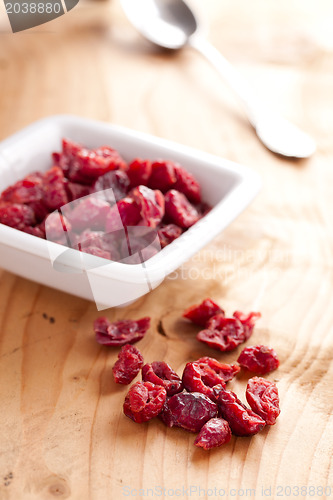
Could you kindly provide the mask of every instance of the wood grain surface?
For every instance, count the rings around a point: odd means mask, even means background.
[[[248,165],[262,175],[263,189],[251,206],[205,248],[165,280],[157,289],[126,308],[105,310],[108,319],[152,317],[152,328],[138,345],[146,361],[165,360],[180,374],[186,362],[208,354],[227,362],[235,360],[241,348],[226,355],[212,351],[195,340],[197,329],[180,318],[184,308],[209,296],[220,303],[227,312],[258,310],[263,314],[248,344],[261,343],[274,346],[281,360],[280,368],[267,377],[277,382],[282,410],[276,425],[251,438],[232,438],[229,444],[208,453],[193,446],[194,435],[178,429],[168,429],[158,420],[138,426],[122,414],[122,403],[128,388],[115,385],[111,370],[119,351],[98,346],[93,336],[92,323],[99,314],[94,304],[30,282],[5,271],[0,272],[0,500],[92,499],[151,498],[333,498],[332,462],[333,255],[333,33],[332,28],[333,6],[331,1],[204,0],[194,2],[210,27],[207,37],[230,59],[263,99],[314,136],[319,151],[308,161],[294,162],[275,157],[260,144],[243,115],[239,103],[208,63],[190,49],[174,54],[160,53],[135,33],[115,1],[82,3],[65,16],[33,30],[11,34],[2,3],[0,13],[0,140],[35,120],[56,113],[70,113],[115,123],[176,141]],[[247,377],[243,375],[229,385],[243,398]]]

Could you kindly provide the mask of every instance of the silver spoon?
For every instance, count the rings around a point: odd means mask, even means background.
[[[220,73],[224,79],[240,98],[243,103],[248,120],[255,130],[259,138],[266,147],[273,152],[283,156],[295,158],[308,158],[316,151],[316,144],[311,137],[289,122],[272,111],[265,108],[257,101],[234,68],[221,54],[218,50],[202,37],[197,19],[184,0],[120,0],[124,11],[129,20],[144,37],[158,46],[169,49],[177,50],[187,45],[192,47],[201,53]]]

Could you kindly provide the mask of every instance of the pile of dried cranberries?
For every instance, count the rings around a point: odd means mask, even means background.
[[[151,248],[141,259],[145,260],[173,241],[209,211],[208,205],[202,202],[200,185],[197,180],[178,163],[163,160],[153,161],[136,158],[128,165],[117,151],[107,145],[93,150],[63,138],[61,152],[52,153],[53,167],[45,172],[33,172],[3,191],[0,197],[0,223],[36,236],[69,246],[97,256],[116,261],[123,260],[145,248]],[[132,228],[131,234],[124,235],[124,227]],[[158,243],[154,246],[150,244],[157,238]],[[138,263],[129,259],[127,263]],[[128,237],[131,244],[129,249]]]
[[[254,376],[248,380],[245,394],[249,408],[234,393],[226,388],[226,384],[236,376],[242,369],[252,372],[256,375],[264,375],[279,367],[278,357],[272,348],[262,345],[248,346],[243,349],[236,362],[229,364],[221,362],[214,358],[206,356],[186,364],[181,377],[164,360],[145,364],[142,354],[133,344],[143,338],[150,325],[150,318],[143,318],[139,320],[123,320],[112,323],[106,318],[95,319],[94,328],[97,341],[102,344],[121,347],[117,360],[113,367],[114,382],[121,384],[130,384],[141,370],[142,380],[135,382],[130,388],[125,398],[123,409],[125,415],[137,423],[146,422],[157,416],[169,427],[176,426],[198,434],[193,444],[206,450],[216,447],[228,442],[233,434],[237,436],[251,436],[259,432],[266,425],[274,425],[280,412],[278,391],[275,383],[260,376]],[[184,312],[183,316],[204,328],[198,335],[198,339],[219,350],[230,351],[249,338],[252,333],[255,319],[261,317],[259,313],[244,314],[238,311],[231,318],[227,318],[219,306],[210,299],[206,299],[201,304],[191,307]]]

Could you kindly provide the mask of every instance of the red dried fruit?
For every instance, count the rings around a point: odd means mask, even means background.
[[[113,206],[107,215],[105,225],[105,229],[106,233],[110,233],[113,231],[123,228],[123,226],[134,226],[138,224],[141,219],[140,211],[136,203],[132,198],[127,197],[118,201],[116,205]]]
[[[33,226],[36,222],[34,212],[31,207],[21,204],[5,202],[0,202],[0,223],[16,229],[22,230],[28,226]]]
[[[130,181],[126,173],[122,170],[113,170],[97,178],[97,179],[93,186],[93,191],[97,192],[106,190],[111,189],[114,196],[106,197],[109,202],[114,204],[114,199],[117,201],[125,197],[128,191],[130,185]]]
[[[231,438],[231,430],[229,425],[227,421],[221,418],[212,418],[202,427],[199,433],[194,442],[194,445],[201,447],[205,450],[208,450],[220,446],[229,442]]]
[[[245,341],[246,340],[252,335],[252,334],[255,323],[261,316],[261,313],[257,312],[252,312],[247,315],[239,311],[234,311],[233,316],[239,320],[242,324],[244,328]]]
[[[175,165],[174,170],[176,178],[176,181],[173,188],[182,193],[186,196],[188,200],[195,204],[201,203],[201,190],[199,182],[195,178],[195,177],[179,165]]]
[[[214,400],[214,392],[213,390],[214,386],[219,385],[225,387],[226,382],[230,380],[239,372],[240,368],[237,364],[231,364],[221,363],[216,359],[208,357],[203,357],[194,362],[187,363],[184,369],[182,379],[185,389],[190,392],[199,392],[204,394]]]
[[[132,381],[138,374],[140,370],[143,365],[144,361],[143,357],[139,350],[134,346],[129,344],[125,344],[121,349],[118,355],[118,359],[114,365],[112,369],[115,382],[119,384],[124,384],[126,385],[132,382]]]
[[[182,391],[183,387],[182,381],[175,371],[164,361],[155,361],[150,364],[145,364],[142,368],[142,379],[145,381],[149,381],[155,384],[163,386],[166,390],[168,396],[171,396]]]
[[[131,386],[127,395],[126,395],[123,407],[124,414],[135,422],[140,423],[145,422],[157,416],[161,411],[166,399],[166,390],[162,387],[158,385],[155,385],[149,382],[137,382]]]
[[[81,251],[85,253],[89,254],[102,258],[106,259],[111,260],[111,253],[96,246],[87,246],[89,247],[81,248],[80,249]]]
[[[174,224],[167,224],[169,225],[164,225],[158,228],[158,236],[160,241],[161,247],[162,248],[163,248],[171,243],[181,235],[183,231],[182,229]]]
[[[27,176],[22,180],[17,182],[13,185],[4,190],[1,196],[1,199],[8,202],[22,204],[27,204],[31,202],[35,202],[41,200],[43,192],[42,191],[42,175],[38,173],[32,173]]]
[[[27,226],[22,229],[23,233],[24,232],[40,238],[45,239],[45,231],[39,226],[31,227],[33,226]]]
[[[152,162],[152,169],[148,184],[151,189],[158,189],[164,193],[170,189],[175,183],[177,179],[175,172],[174,163],[170,161],[161,161]]]
[[[72,228],[70,223],[67,218],[62,215],[57,211],[55,211],[47,216],[45,223],[45,228],[46,240],[56,242],[62,241],[65,245],[69,240],[69,234]]]
[[[94,329],[97,342],[103,345],[112,346],[121,346],[128,343],[132,344],[143,338],[150,326],[150,317],[145,317],[138,320],[129,320],[129,319],[117,321],[112,323],[105,317],[99,317],[94,322]]]
[[[188,319],[194,323],[200,326],[205,327],[209,319],[214,316],[218,314],[224,315],[224,311],[221,309],[219,305],[215,303],[212,299],[208,298],[203,300],[201,304],[191,306],[184,311],[183,317]]]
[[[216,404],[206,396],[204,394],[196,392],[188,393],[182,392],[171,397],[166,401],[160,416],[163,422],[169,427],[177,426],[192,432],[199,432],[203,425],[209,420],[217,416],[218,409]]]
[[[237,360],[241,367],[245,368],[254,373],[261,375],[268,373],[278,368],[279,362],[276,352],[272,348],[262,345],[257,345],[255,346],[249,346],[243,349],[239,356]]]
[[[214,391],[220,414],[228,422],[231,429],[232,433],[238,436],[250,436],[259,432],[265,425],[265,421],[260,416],[250,409],[245,406],[237,397],[235,393],[227,390],[220,387]]]
[[[174,189],[172,189],[165,194],[165,213],[167,221],[175,224],[182,228],[186,229],[190,227],[194,224],[199,220],[199,214],[195,207],[189,202],[185,195]]]
[[[86,148],[81,148],[81,150],[76,153],[75,157],[70,164],[68,174],[68,178],[72,181],[87,184],[91,184],[99,177],[112,170],[121,169],[126,169],[126,164],[117,151],[109,147],[102,147],[95,150],[90,150]]]
[[[156,227],[161,221],[164,215],[164,198],[162,193],[158,190],[153,190],[145,186],[140,185],[130,191],[129,196],[133,198],[137,205],[139,209],[142,220],[139,224],[151,227]]]
[[[65,186],[67,193],[69,201],[73,201],[85,196],[87,196],[92,193],[90,192],[92,191],[90,186],[85,185],[68,181]]]
[[[228,351],[232,350],[249,338],[252,333],[255,322],[261,315],[257,313],[252,312],[248,315],[236,311],[233,318],[227,318],[224,316],[224,312],[211,317],[206,324],[206,328],[198,333],[197,339],[205,343],[215,349],[222,351]]]
[[[244,329],[242,323],[235,318],[225,318],[224,314],[219,314],[212,317],[207,323],[206,329],[200,331],[197,335],[197,339],[215,349],[222,351],[228,351],[232,350],[245,341]]]
[[[46,172],[43,177],[43,202],[49,211],[52,211],[58,209],[69,202],[68,197],[65,185],[66,183],[63,172],[59,167],[55,166]]]
[[[152,168],[150,160],[143,160],[136,158],[129,164],[127,172],[128,177],[130,181],[130,186],[131,188],[135,187],[139,185],[147,185],[151,174]]]
[[[110,205],[105,200],[101,199],[94,195],[92,195],[75,202],[72,210],[66,210],[65,214],[71,223],[74,230],[81,231],[88,229],[93,230],[104,229],[107,216],[110,210]]]
[[[249,379],[246,390],[246,398],[252,410],[257,414],[269,425],[274,425],[279,414],[280,414],[278,390],[275,383],[260,377],[254,377]]]

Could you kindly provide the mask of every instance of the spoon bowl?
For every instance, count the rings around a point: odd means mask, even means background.
[[[259,102],[233,66],[226,60],[222,54],[201,35],[201,27],[194,13],[184,0],[120,0],[123,9],[129,20],[138,31],[148,40],[158,46],[166,49],[179,50],[186,46],[190,46],[200,52],[219,72],[224,79],[241,100],[248,120],[256,132],[258,137],[267,149],[281,156],[292,158],[308,158],[316,151],[316,144],[310,136]]]

